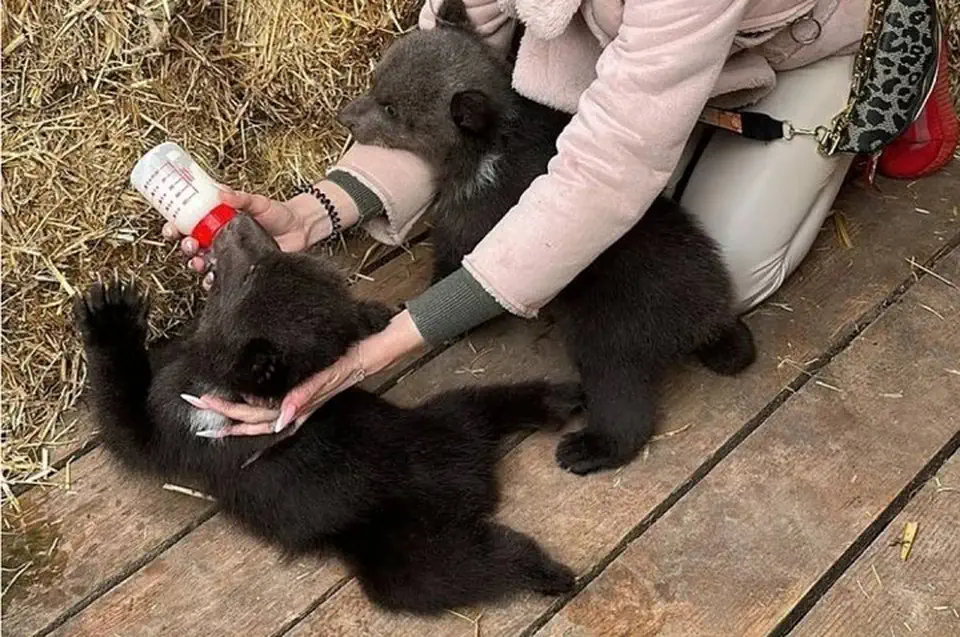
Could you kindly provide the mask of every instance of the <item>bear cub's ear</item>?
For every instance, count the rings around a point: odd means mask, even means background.
[[[442,4],[436,12],[436,19],[439,26],[457,28],[471,30],[471,24],[463,0],[441,0]]]
[[[451,116],[456,126],[465,132],[474,135],[479,135],[485,132],[493,123],[496,115],[494,107],[487,95],[480,91],[472,90],[457,92],[451,99],[450,110]]]

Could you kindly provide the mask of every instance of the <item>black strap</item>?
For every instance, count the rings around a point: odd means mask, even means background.
[[[699,121],[710,126],[727,130],[747,138],[759,141],[773,141],[784,137],[785,124],[781,121],[762,113],[743,111],[732,111],[710,107],[706,107],[700,116]]]
[[[705,151],[708,144],[715,132],[714,128],[704,129],[702,134],[699,138],[692,155],[674,189],[671,199],[679,204],[694,170],[697,164]]]

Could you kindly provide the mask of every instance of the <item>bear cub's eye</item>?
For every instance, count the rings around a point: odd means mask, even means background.
[[[384,110],[387,115],[392,118],[396,117],[397,113],[395,108],[392,104],[388,104],[384,106]]]

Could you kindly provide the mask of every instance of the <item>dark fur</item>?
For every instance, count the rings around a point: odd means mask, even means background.
[[[588,423],[584,430],[567,435],[558,446],[557,459],[562,467],[579,474],[620,466],[633,459],[654,431],[656,385],[667,366],[694,352],[709,369],[722,374],[737,374],[753,362],[755,350],[751,332],[732,312],[732,285],[716,246],[687,213],[669,199],[658,198],[637,225],[573,281],[550,306],[563,329],[572,356],[580,370],[587,399]],[[509,68],[471,31],[460,0],[445,2],[437,30],[413,33],[394,44],[376,70],[371,92],[345,108],[341,118],[359,142],[409,150],[426,158],[438,172],[439,193],[432,209],[437,260],[435,279],[448,275],[518,200],[556,152],[555,141],[570,117],[521,97],[511,89]],[[491,156],[498,157],[494,180],[478,180]]]
[[[240,216],[218,235],[215,247],[218,257],[217,281],[205,309],[188,336],[147,354],[147,303],[134,284],[97,284],[75,303],[76,318],[84,340],[89,372],[88,390],[107,448],[131,468],[191,484],[214,496],[224,511],[254,533],[294,554],[331,549],[347,562],[372,600],[389,609],[428,613],[493,600],[523,589],[554,595],[569,591],[575,582],[571,571],[549,557],[531,538],[491,521],[499,497],[494,471],[501,439],[519,429],[561,425],[581,403],[578,386],[539,383],[461,390],[440,395],[417,408],[403,409],[361,389],[346,390],[314,414],[297,433],[271,447],[271,435],[212,440],[195,436],[189,428],[196,411],[177,396],[213,392],[235,399],[244,394],[276,400],[307,375],[329,365],[359,339],[385,327],[391,314],[383,305],[352,300],[342,280],[313,256],[283,253],[252,219]],[[252,453],[264,450],[262,457],[243,468]]]

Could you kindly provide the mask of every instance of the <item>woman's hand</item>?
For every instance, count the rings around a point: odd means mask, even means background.
[[[309,194],[299,195],[285,202],[278,201],[259,195],[223,189],[220,196],[222,202],[252,217],[275,239],[282,250],[289,252],[301,251],[328,236],[331,231],[330,219],[317,199]],[[191,237],[182,237],[172,224],[166,223],[163,228],[163,235],[170,240],[180,239],[181,250],[190,260],[190,267],[201,273],[206,273],[202,286],[209,288],[213,281],[213,272],[209,270],[215,260],[209,251],[201,251],[196,240]]]
[[[384,330],[360,341],[330,367],[317,373],[289,392],[282,401],[279,409],[271,409],[247,403],[232,403],[207,394],[198,399],[190,396],[183,397],[194,407],[214,411],[234,421],[232,426],[212,432],[202,432],[197,434],[206,437],[273,434],[281,432],[292,424],[291,433],[301,426],[318,408],[335,395],[360,382],[366,377],[387,369],[404,357],[423,347],[424,341],[407,310],[395,316]]]

